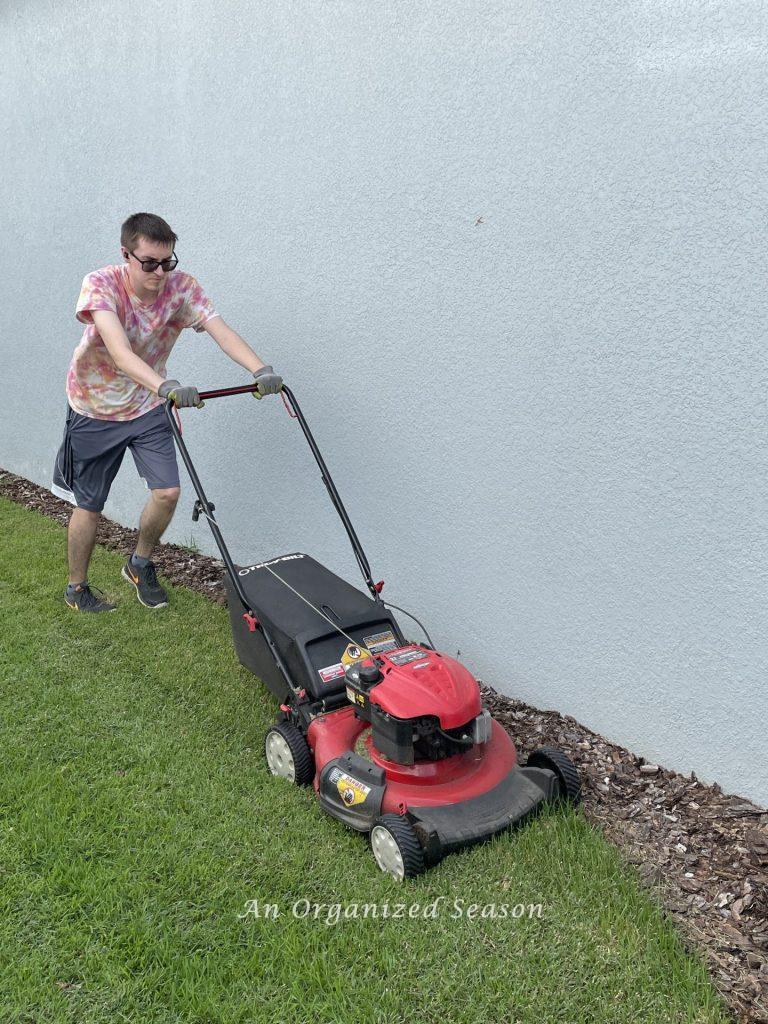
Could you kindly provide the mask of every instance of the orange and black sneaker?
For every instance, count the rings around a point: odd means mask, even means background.
[[[116,605],[105,600],[102,592],[90,587],[87,582],[77,584],[74,588],[67,587],[64,597],[65,603],[72,609],[83,612],[103,612],[116,610]]]
[[[142,605],[151,609],[166,607],[168,603],[168,594],[158,582],[155,566],[152,561],[148,561],[146,566],[138,567],[130,560],[122,567],[122,576],[136,588],[138,599]]]

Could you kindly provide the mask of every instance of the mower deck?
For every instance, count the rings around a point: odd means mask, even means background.
[[[426,863],[435,863],[450,851],[485,840],[523,821],[543,803],[557,796],[558,783],[554,772],[540,768],[519,766],[513,741],[495,720],[489,742],[442,761],[402,765],[381,756],[372,745],[370,726],[355,715],[355,708],[351,706],[314,718],[306,735],[317,769],[313,786],[325,811],[359,831],[369,831],[380,815],[390,813],[405,817],[414,828],[423,847]],[[361,756],[354,751],[362,748],[366,752]]]

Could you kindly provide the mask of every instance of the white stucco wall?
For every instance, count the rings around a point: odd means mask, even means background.
[[[2,8],[0,307],[3,395],[0,465],[46,485],[63,426],[65,370],[81,330],[72,313],[83,274],[119,259],[119,224],[132,211],[157,211],[175,227],[182,266],[197,276],[224,316],[294,387],[388,597],[423,616],[437,644],[502,692],[566,713],[649,758],[768,804],[766,533],[766,183],[768,27],[759,0],[520,3],[381,0],[115,3],[32,1]],[[249,561],[303,549],[357,583],[357,569],[301,434],[277,402],[243,398],[184,414],[187,438],[236,560]],[[205,334],[184,333],[170,362],[175,376],[204,388],[247,380]],[[146,495],[128,457],[104,512],[132,526]],[[194,495],[185,476],[182,505],[166,538],[215,550],[208,532],[188,519]]]

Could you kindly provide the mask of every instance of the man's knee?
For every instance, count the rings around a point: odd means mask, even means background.
[[[78,506],[73,509],[70,518],[70,523],[97,522],[101,516],[101,512],[83,508]]]
[[[180,494],[180,487],[172,487],[170,488],[160,488],[152,490],[153,498],[162,504],[172,508],[177,504]]]

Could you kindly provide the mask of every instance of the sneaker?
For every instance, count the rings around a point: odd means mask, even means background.
[[[142,568],[133,565],[130,560],[122,568],[122,576],[135,586],[140,603],[146,607],[153,609],[166,607],[168,603],[168,594],[158,582],[154,563],[150,561]]]
[[[116,610],[116,605],[108,602],[104,598],[103,593],[85,583],[79,584],[73,593],[68,595],[65,590],[65,603],[72,609],[83,612],[103,612]]]

